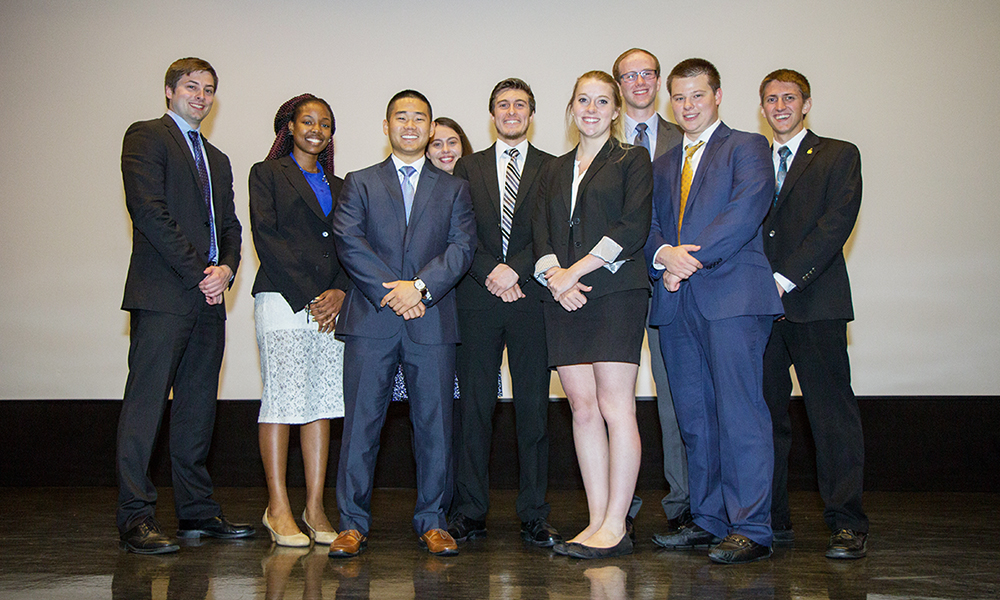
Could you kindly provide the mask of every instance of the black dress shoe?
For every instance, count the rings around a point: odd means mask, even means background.
[[[867,552],[867,540],[868,534],[856,532],[848,529],[840,529],[832,535],[825,554],[826,558],[839,559],[857,559],[865,557]]]
[[[556,542],[552,547],[553,552],[558,555],[568,556],[568,548],[569,544],[562,542]]]
[[[633,553],[634,547],[632,542],[628,535],[623,535],[622,539],[614,547],[604,548],[597,548],[575,543],[566,544],[567,555],[574,558],[583,559],[597,559],[618,557]]]
[[[456,513],[449,522],[447,531],[453,537],[456,542],[464,542],[469,540],[487,536],[486,524],[485,521],[475,520],[468,517],[461,513]]]
[[[757,561],[770,557],[772,553],[772,548],[755,542],[746,537],[739,534],[729,534],[722,542],[712,548],[708,556],[713,562],[725,564],[742,564]]]
[[[636,536],[634,526],[634,518],[631,516],[626,516],[625,521],[625,525],[626,533],[631,540],[634,545],[636,542]]]
[[[693,518],[689,509],[685,509],[680,515],[674,518],[667,518],[667,528],[664,533],[668,534],[677,532],[682,526],[693,524]]]
[[[718,537],[693,522],[689,524],[681,526],[678,530],[672,533],[659,534],[653,535],[653,542],[660,547],[671,549],[676,549],[702,547],[707,547],[717,544],[721,541]]]
[[[522,522],[521,527],[521,538],[526,541],[535,546],[542,547],[551,547],[558,542],[561,542],[563,539],[556,529],[552,526],[543,518],[537,518],[527,522]]]
[[[215,517],[204,519],[179,519],[177,536],[181,538],[197,538],[204,536],[222,539],[235,539],[249,537],[255,535],[255,529],[247,524],[238,524],[230,523],[224,516],[220,515]]]
[[[179,551],[180,547],[161,533],[158,525],[154,519],[148,518],[121,535],[120,534],[121,546],[131,553],[150,555],[171,553]]]
[[[773,545],[793,545],[795,540],[794,530],[789,525],[787,528],[773,529]]]

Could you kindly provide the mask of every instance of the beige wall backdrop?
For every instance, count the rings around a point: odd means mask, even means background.
[[[538,104],[531,141],[556,155],[571,150],[563,113],[576,77],[589,69],[610,69],[616,55],[634,45],[657,53],[666,71],[683,57],[702,56],[719,66],[723,83],[722,117],[733,128],[765,132],[756,94],[760,78],[775,67],[795,67],[811,79],[815,101],[808,125],[818,134],[850,140],[861,147],[865,198],[848,257],[857,316],[849,331],[856,392],[865,395],[1000,395],[1000,235],[1000,146],[1000,2],[986,1],[806,1],[794,3],[648,0],[605,2],[432,0],[423,2],[253,1],[192,2],[5,0],[0,7],[0,204],[0,399],[118,398],[125,382],[128,316],[119,310],[132,229],[124,204],[119,161],[122,134],[131,122],[163,114],[163,73],[171,60],[192,54],[211,61],[220,75],[217,103],[203,130],[233,161],[237,212],[244,226],[243,263],[227,302],[230,310],[221,392],[223,398],[258,398],[260,385],[250,291],[256,268],[247,208],[247,173],[270,147],[274,112],[281,102],[306,90],[328,99],[337,115],[336,157],[339,176],[382,160],[388,151],[381,127],[386,101],[397,90],[412,86],[429,95],[436,113],[462,122],[477,150],[492,142],[486,99],[496,80],[519,75],[533,85]],[[641,396],[653,393],[645,370],[636,389]],[[669,111],[662,93],[659,108]]]

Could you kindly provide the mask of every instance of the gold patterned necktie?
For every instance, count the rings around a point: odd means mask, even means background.
[[[685,149],[685,158],[682,170],[681,179],[681,186],[680,207],[678,221],[678,243],[680,240],[680,232],[686,207],[688,197],[693,180],[694,171],[692,165],[692,158],[697,151],[705,142],[700,140],[697,144],[688,145]]]

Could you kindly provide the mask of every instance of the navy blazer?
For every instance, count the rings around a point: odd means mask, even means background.
[[[544,166],[554,157],[529,144],[526,156],[523,161],[511,228],[506,259],[503,255],[501,228],[501,198],[499,188],[495,144],[484,150],[461,158],[456,166],[454,175],[469,182],[477,226],[478,244],[470,271],[459,283],[457,289],[459,306],[464,309],[490,309],[504,302],[486,289],[486,278],[501,261],[518,273],[520,288],[526,297],[511,304],[515,309],[524,310],[539,309],[537,303],[550,294],[533,279],[534,257],[532,245],[532,217],[539,199],[540,175]]]
[[[549,254],[555,254],[561,267],[567,268],[588,254],[606,235],[623,248],[616,260],[625,260],[615,274],[602,267],[582,277],[579,282],[594,288],[586,296],[599,297],[610,293],[633,289],[650,289],[643,261],[643,246],[650,228],[652,188],[651,169],[648,152],[644,148],[623,144],[612,138],[608,140],[593,160],[579,186],[574,211],[570,215],[571,197],[576,149],[548,162],[542,178],[540,198],[533,222],[535,260]],[[550,294],[545,294],[544,301],[554,301]]]
[[[775,205],[764,220],[764,249],[773,269],[794,283],[797,289],[782,296],[786,319],[795,322],[805,322],[833,319],[853,320],[854,316],[849,279],[843,249],[855,225],[860,208],[862,193],[861,160],[857,147],[848,142],[818,136],[807,131],[792,162]]]
[[[142,309],[185,315],[206,302],[197,285],[205,278],[210,241],[208,210],[202,194],[199,173],[187,140],[171,116],[166,114],[159,119],[137,122],[129,127],[124,137],[121,161],[126,205],[133,224],[132,252],[122,303],[122,310]],[[235,276],[240,261],[241,241],[241,226],[235,214],[232,172],[228,157],[202,137],[202,143],[210,170],[219,265],[228,265]],[[225,308],[221,303],[214,308],[225,319]]]
[[[427,160],[421,172],[407,226],[401,186],[390,156],[381,163],[347,175],[340,198],[334,210],[333,228],[338,256],[354,285],[348,294],[338,320],[337,335],[384,339],[396,335],[405,324],[409,337],[420,344],[459,343],[454,287],[471,265],[476,246],[476,226],[467,182],[439,170]],[[390,291],[381,284],[398,280],[411,280],[418,277],[425,283],[432,297],[423,317],[406,321],[387,307],[379,307],[380,301]]]
[[[325,215],[314,192],[297,164],[290,155],[276,159],[257,163],[251,168],[249,179],[250,215],[254,244],[260,263],[252,290],[254,296],[259,292],[280,292],[294,312],[300,310],[320,294],[329,289],[348,290],[349,279],[338,261],[332,231],[332,209],[329,215]],[[329,173],[325,173],[335,205],[341,192],[344,180]]]
[[[769,265],[763,251],[761,224],[773,199],[774,173],[767,140],[762,135],[732,130],[721,122],[705,147],[689,193],[679,243],[700,245],[701,249],[693,254],[704,266],[680,285],[690,285],[702,315],[710,320],[749,315],[777,315],[782,313],[781,304]],[[679,145],[653,162],[653,218],[645,253],[649,275],[654,281],[649,325],[657,326],[672,323],[680,295],[666,291],[661,282],[663,271],[651,267],[656,252],[663,244],[678,245],[677,229],[680,195],[683,145]]]

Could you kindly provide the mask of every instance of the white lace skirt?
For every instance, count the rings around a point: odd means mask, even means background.
[[[305,310],[294,312],[279,292],[261,292],[255,295],[255,323],[263,386],[258,423],[302,424],[321,419],[344,417],[343,374],[344,343],[336,340],[333,333],[320,333],[318,324],[310,320]]]

